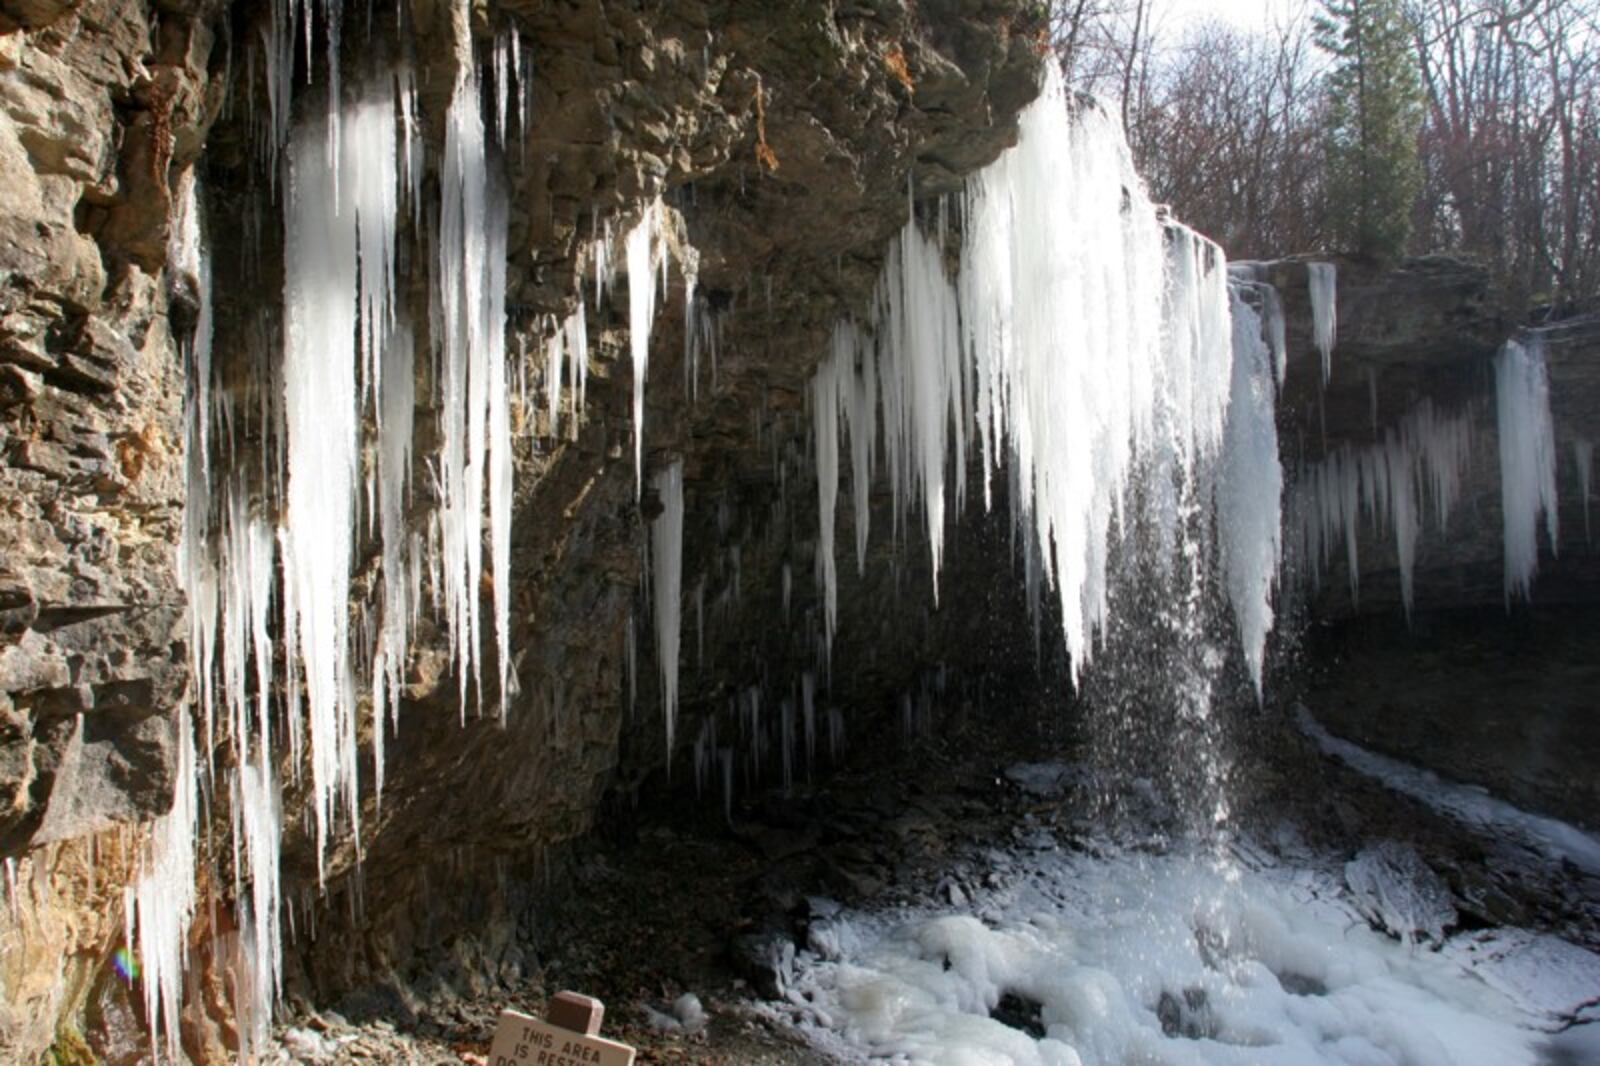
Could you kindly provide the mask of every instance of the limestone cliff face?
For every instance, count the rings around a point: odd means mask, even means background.
[[[172,797],[172,712],[188,685],[182,634],[185,607],[172,560],[181,516],[183,367],[173,338],[189,329],[168,297],[163,276],[172,199],[169,179],[197,158],[223,85],[210,77],[218,3],[128,3],[121,0],[34,0],[0,5],[0,544],[0,852],[8,861],[8,903],[0,962],[0,1056],[19,1061],[53,1040],[58,1016],[75,1009],[104,981],[104,956],[120,936],[120,892],[140,824],[166,809]]]
[[[1364,511],[1356,527],[1360,591],[1352,593],[1345,544],[1335,543],[1318,582],[1307,580],[1311,561],[1301,552],[1287,578],[1310,626],[1286,630],[1301,646],[1293,660],[1308,676],[1296,687],[1329,728],[1360,743],[1491,790],[1514,803],[1592,827],[1600,792],[1591,769],[1600,755],[1594,712],[1600,650],[1595,622],[1600,612],[1600,553],[1593,538],[1595,501],[1586,499],[1577,457],[1599,439],[1600,322],[1591,317],[1554,324],[1541,331],[1549,388],[1558,506],[1558,536],[1552,545],[1542,516],[1538,524],[1539,572],[1528,597],[1507,597],[1495,358],[1506,338],[1523,334],[1498,306],[1486,271],[1476,264],[1441,258],[1412,260],[1389,272],[1342,262],[1338,299],[1338,339],[1326,388],[1313,344],[1305,268],[1298,260],[1275,264],[1270,272],[1285,298],[1291,359],[1279,414],[1286,472],[1305,486],[1308,472],[1337,452],[1369,454],[1402,435],[1424,408],[1464,433],[1456,500],[1441,523],[1422,457],[1411,450],[1421,500],[1413,566],[1413,606],[1405,615],[1394,527]],[[1290,507],[1286,540],[1299,533]]]
[[[888,238],[905,220],[910,199],[931,204],[1015,138],[1014,115],[1037,91],[1038,36],[1027,5],[1009,0],[879,0],[860,4],[501,2],[472,5],[465,24],[440,0],[414,0],[347,23],[339,55],[346,85],[400,63],[415,71],[425,160],[424,201],[435,202],[445,111],[461,65],[509,33],[532,64],[531,124],[507,143],[509,350],[533,361],[551,322],[575,306],[584,245],[608,222],[619,231],[658,195],[674,213],[674,245],[698,250],[699,311],[719,332],[717,365],[686,376],[681,263],[655,329],[645,413],[647,468],[682,457],[687,484],[686,591],[705,586],[707,644],[730,649],[696,684],[675,755],[664,750],[639,574],[646,524],[660,506],[635,497],[626,305],[592,307],[588,403],[575,432],[570,398],[557,434],[536,391],[519,407],[512,583],[515,696],[504,726],[472,704],[462,724],[443,634],[426,621],[413,642],[398,735],[389,740],[383,805],[365,800],[360,856],[348,833],[334,841],[323,893],[300,794],[285,795],[284,884],[303,935],[288,947],[291,995],[321,997],[379,988],[399,1011],[432,980],[468,988],[521,973],[539,916],[534,904],[562,847],[590,828],[607,793],[625,795],[669,760],[687,773],[698,699],[720,706],[723,691],[766,680],[740,625],[739,550],[748,545],[754,596],[770,593],[788,562],[801,614],[811,585],[810,560],[792,556],[785,501],[809,495],[802,390],[836,316],[865,305]],[[195,328],[193,292],[164,270],[177,189],[190,171],[202,177],[216,291],[216,386],[231,402],[238,448],[270,450],[274,338],[282,288],[281,192],[262,135],[269,89],[260,52],[270,4],[15,0],[0,6],[0,448],[0,847],[18,873],[0,970],[0,1055],[31,1056],[49,1044],[119,1058],[144,1018],[106,962],[122,936],[121,894],[145,825],[172,800],[175,708],[190,690],[185,608],[174,561],[184,502],[184,344]],[[231,888],[207,886],[215,901],[192,938],[197,991],[185,1013],[185,1050],[200,1060],[222,1056],[234,1041],[223,998]],[[417,323],[427,322],[427,211],[402,239],[401,277]],[[638,635],[639,695],[629,701],[624,660],[630,625]],[[225,862],[228,816],[216,804],[207,863]],[[437,445],[436,410],[418,408],[418,453]],[[374,580],[376,545],[358,553],[357,590]],[[326,107],[325,88],[299,89],[298,110]],[[904,685],[915,663],[883,669],[882,685]],[[424,530],[431,499],[421,491],[408,519]]]

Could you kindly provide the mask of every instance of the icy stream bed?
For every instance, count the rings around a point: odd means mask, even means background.
[[[1041,840],[1030,853],[991,852],[984,887],[944,887],[942,903],[842,913],[814,922],[779,1011],[819,1050],[845,1061],[957,1064],[1417,1064],[1530,1064],[1598,1061],[1600,957],[1556,938],[1518,930],[1464,932],[1436,941],[1424,935],[1397,938],[1371,928],[1349,886],[1344,860],[1314,856],[1294,845],[1292,834],[1272,848],[1238,844],[1225,856],[1130,851],[1105,844],[1067,851]],[[1380,889],[1396,901],[1413,897],[1413,886],[1389,883]]]

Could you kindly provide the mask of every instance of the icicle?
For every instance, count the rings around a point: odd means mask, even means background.
[[[255,762],[242,765],[238,770],[234,802],[248,851],[251,892],[241,899],[241,955],[245,964],[240,968],[239,997],[241,1004],[241,1057],[247,1060],[259,1058],[268,1046],[274,1004],[281,993],[282,959],[280,913],[280,843],[282,832],[281,804],[271,750],[264,744],[257,750]]]
[[[698,375],[698,361],[702,343],[700,332],[702,328],[696,302],[699,264],[699,253],[693,249],[686,249],[682,265],[684,276],[684,395],[692,401],[697,399]]]
[[[503,147],[509,142],[507,121],[514,54],[518,44],[515,30],[505,28],[496,33],[493,50],[493,66],[495,85],[496,120],[495,131],[499,143]]]
[[[191,669],[203,718],[207,760],[215,745],[213,671],[221,591],[219,577],[207,540],[212,518],[212,486],[210,465],[212,318],[210,267],[205,255],[198,181],[192,168],[180,177],[168,256],[169,284],[176,299],[193,298],[199,307],[193,336],[182,341],[187,381],[184,404],[186,491],[178,557],[179,579],[187,597]]]
[[[652,525],[651,545],[656,644],[661,680],[669,765],[673,749],[678,698],[679,655],[681,628],[684,501],[682,460],[676,461],[655,476],[652,483],[664,508]]]
[[[1111,117],[1095,107],[1069,113],[1064,87],[1052,72],[1042,99],[1023,113],[1019,145],[969,182],[961,277],[962,325],[976,365],[977,415],[990,467],[999,464],[1002,443],[1017,474],[1013,506],[1039,551],[1040,576],[1057,590],[1074,676],[1089,661],[1091,631],[1101,623],[1105,608],[1106,537],[1131,472],[1136,446],[1147,450],[1166,476],[1153,473],[1146,483],[1171,482],[1201,447],[1216,447],[1228,384],[1226,277],[1220,252],[1175,226],[1171,251]],[[1064,181],[1075,190],[1070,198],[1057,193]]]
[[[174,721],[178,753],[175,769],[173,803],[167,814],[155,819],[134,883],[125,890],[124,907],[127,943],[131,951],[136,941],[142,972],[145,1017],[150,1029],[152,1059],[159,1062],[163,1043],[169,1062],[180,1062],[180,1012],[188,936],[196,901],[195,839],[198,826],[197,769],[189,704],[181,705]]]
[[[816,552],[816,580],[824,594],[824,654],[828,654],[837,623],[837,580],[834,545],[835,522],[839,469],[839,425],[841,360],[836,355],[819,365],[814,378],[811,401],[816,460],[819,513],[819,537]],[[788,613],[788,564],[785,562],[785,619]]]
[[[1262,674],[1265,642],[1273,620],[1272,596],[1281,559],[1281,506],[1282,480],[1274,408],[1274,359],[1262,335],[1262,324],[1255,312],[1236,295],[1232,300],[1233,368],[1222,469],[1218,487],[1218,515],[1222,571],[1248,667],[1259,700],[1262,696]]]
[[[1573,452],[1576,474],[1583,511],[1586,543],[1592,543],[1590,520],[1590,505],[1594,447],[1593,442],[1580,438],[1573,440]]]
[[[1325,387],[1331,376],[1331,354],[1336,342],[1337,312],[1337,269],[1335,264],[1323,262],[1307,262],[1308,284],[1313,320],[1313,341],[1321,359],[1322,382]]]
[[[573,412],[571,438],[576,440],[578,427],[586,402],[586,392],[588,361],[588,340],[585,308],[580,291],[577,307],[564,323],[562,332],[569,363],[568,379],[574,390]]]
[[[545,358],[544,386],[546,394],[548,418],[548,435],[553,439],[560,438],[559,423],[563,365],[566,360],[565,343],[567,333],[563,330],[557,330],[546,343]]]
[[[1315,585],[1337,542],[1344,541],[1352,600],[1359,601],[1358,521],[1365,510],[1376,529],[1388,529],[1393,535],[1405,609],[1409,617],[1413,604],[1412,569],[1421,533],[1424,497],[1432,500],[1435,526],[1444,530],[1460,495],[1461,481],[1471,457],[1470,421],[1465,414],[1441,417],[1429,401],[1422,402],[1385,435],[1382,443],[1360,450],[1346,446],[1299,474],[1291,509],[1297,529],[1296,548],[1308,566],[1308,579]]]
[[[1525,344],[1511,339],[1503,346],[1495,362],[1505,564],[1505,596],[1508,609],[1513,595],[1529,599],[1538,567],[1537,525],[1542,511],[1552,554],[1558,549],[1558,518],[1554,436],[1549,403],[1549,392],[1542,336],[1529,333]]]
[[[630,611],[624,633],[624,660],[628,698],[628,709],[630,721],[636,708],[637,698],[637,642],[635,620],[633,615]]]
[[[642,463],[644,428],[644,394],[648,369],[650,335],[654,318],[656,293],[653,268],[660,228],[662,207],[658,199],[648,206],[640,220],[627,235],[624,242],[629,277],[630,343],[633,366],[633,415],[635,438],[636,485],[642,493]]]
[[[963,498],[969,418],[977,427],[987,503],[990,472],[1004,464],[1015,474],[1011,503],[1028,540],[1024,557],[1031,581],[1056,590],[1074,675],[1086,665],[1107,612],[1109,537],[1121,524],[1136,471],[1165,565],[1188,535],[1186,522],[1234,421],[1231,462],[1270,473],[1260,404],[1270,413],[1271,383],[1258,392],[1257,361],[1276,375],[1278,324],[1261,325],[1252,311],[1249,374],[1235,378],[1227,264],[1217,245],[1160,215],[1145,195],[1115,120],[1099,107],[1068,108],[1064,83],[1052,70],[1043,97],[1023,114],[1018,145],[968,182],[959,280],[947,277],[941,242],[923,233],[914,217],[889,250],[868,323],[876,344],[866,344],[848,323],[840,326],[813,386],[822,550],[828,545],[837,472],[837,412],[842,408],[852,436],[852,471],[857,499],[858,565],[863,558],[875,410],[879,405],[897,541],[913,500],[923,508],[935,576],[942,561],[947,465],[954,464],[954,504]],[[1256,657],[1270,621],[1270,567],[1280,552],[1276,494],[1265,493],[1225,521],[1236,581],[1242,638]]]
[[[500,715],[504,717],[509,684],[509,547],[512,461],[506,400],[507,384],[504,354],[506,203],[502,187],[491,175],[475,72],[463,72],[455,87],[447,116],[442,174],[434,332],[441,349],[442,446],[439,464],[441,559],[446,614],[459,681],[461,713],[464,719],[469,684],[475,684],[481,696],[479,589],[482,573],[481,518],[486,474],[489,482],[491,561],[500,680]]]
[[[355,716],[347,699],[350,663],[348,630],[351,540],[354,529],[359,430],[356,377],[361,275],[355,202],[341,203],[323,132],[302,124],[289,144],[289,188],[286,208],[284,380],[289,472],[283,531],[286,612],[295,635],[310,724],[313,798],[320,875],[332,821],[335,793],[355,812]],[[346,193],[366,183],[346,181]]]

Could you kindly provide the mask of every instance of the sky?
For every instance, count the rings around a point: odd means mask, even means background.
[[[1244,30],[1260,30],[1284,19],[1290,11],[1302,6],[1297,0],[1152,0],[1158,31],[1165,30],[1172,34],[1210,18],[1222,20]]]

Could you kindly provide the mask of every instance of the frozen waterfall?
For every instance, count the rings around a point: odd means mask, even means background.
[[[960,508],[971,445],[976,440],[986,504],[994,470],[1010,467],[1016,519],[1059,602],[1075,675],[1091,661],[1095,635],[1107,617],[1109,546],[1138,493],[1165,550],[1176,549],[1186,515],[1184,501],[1224,470],[1220,516],[1230,595],[1250,670],[1258,682],[1279,556],[1279,471],[1273,422],[1275,340],[1248,306],[1231,309],[1227,265],[1219,247],[1160,213],[1145,195],[1116,120],[1096,106],[1069,106],[1061,79],[1052,72],[1042,96],[1021,115],[1019,144],[968,181],[958,277],[949,277],[940,238],[911,219],[892,246],[865,322],[841,322],[814,384],[815,425],[822,524],[818,567],[829,606],[836,602],[832,523],[838,475],[838,426],[850,427],[857,538],[866,536],[865,501],[879,416],[898,529],[916,504],[925,522],[937,587],[948,504]]]

